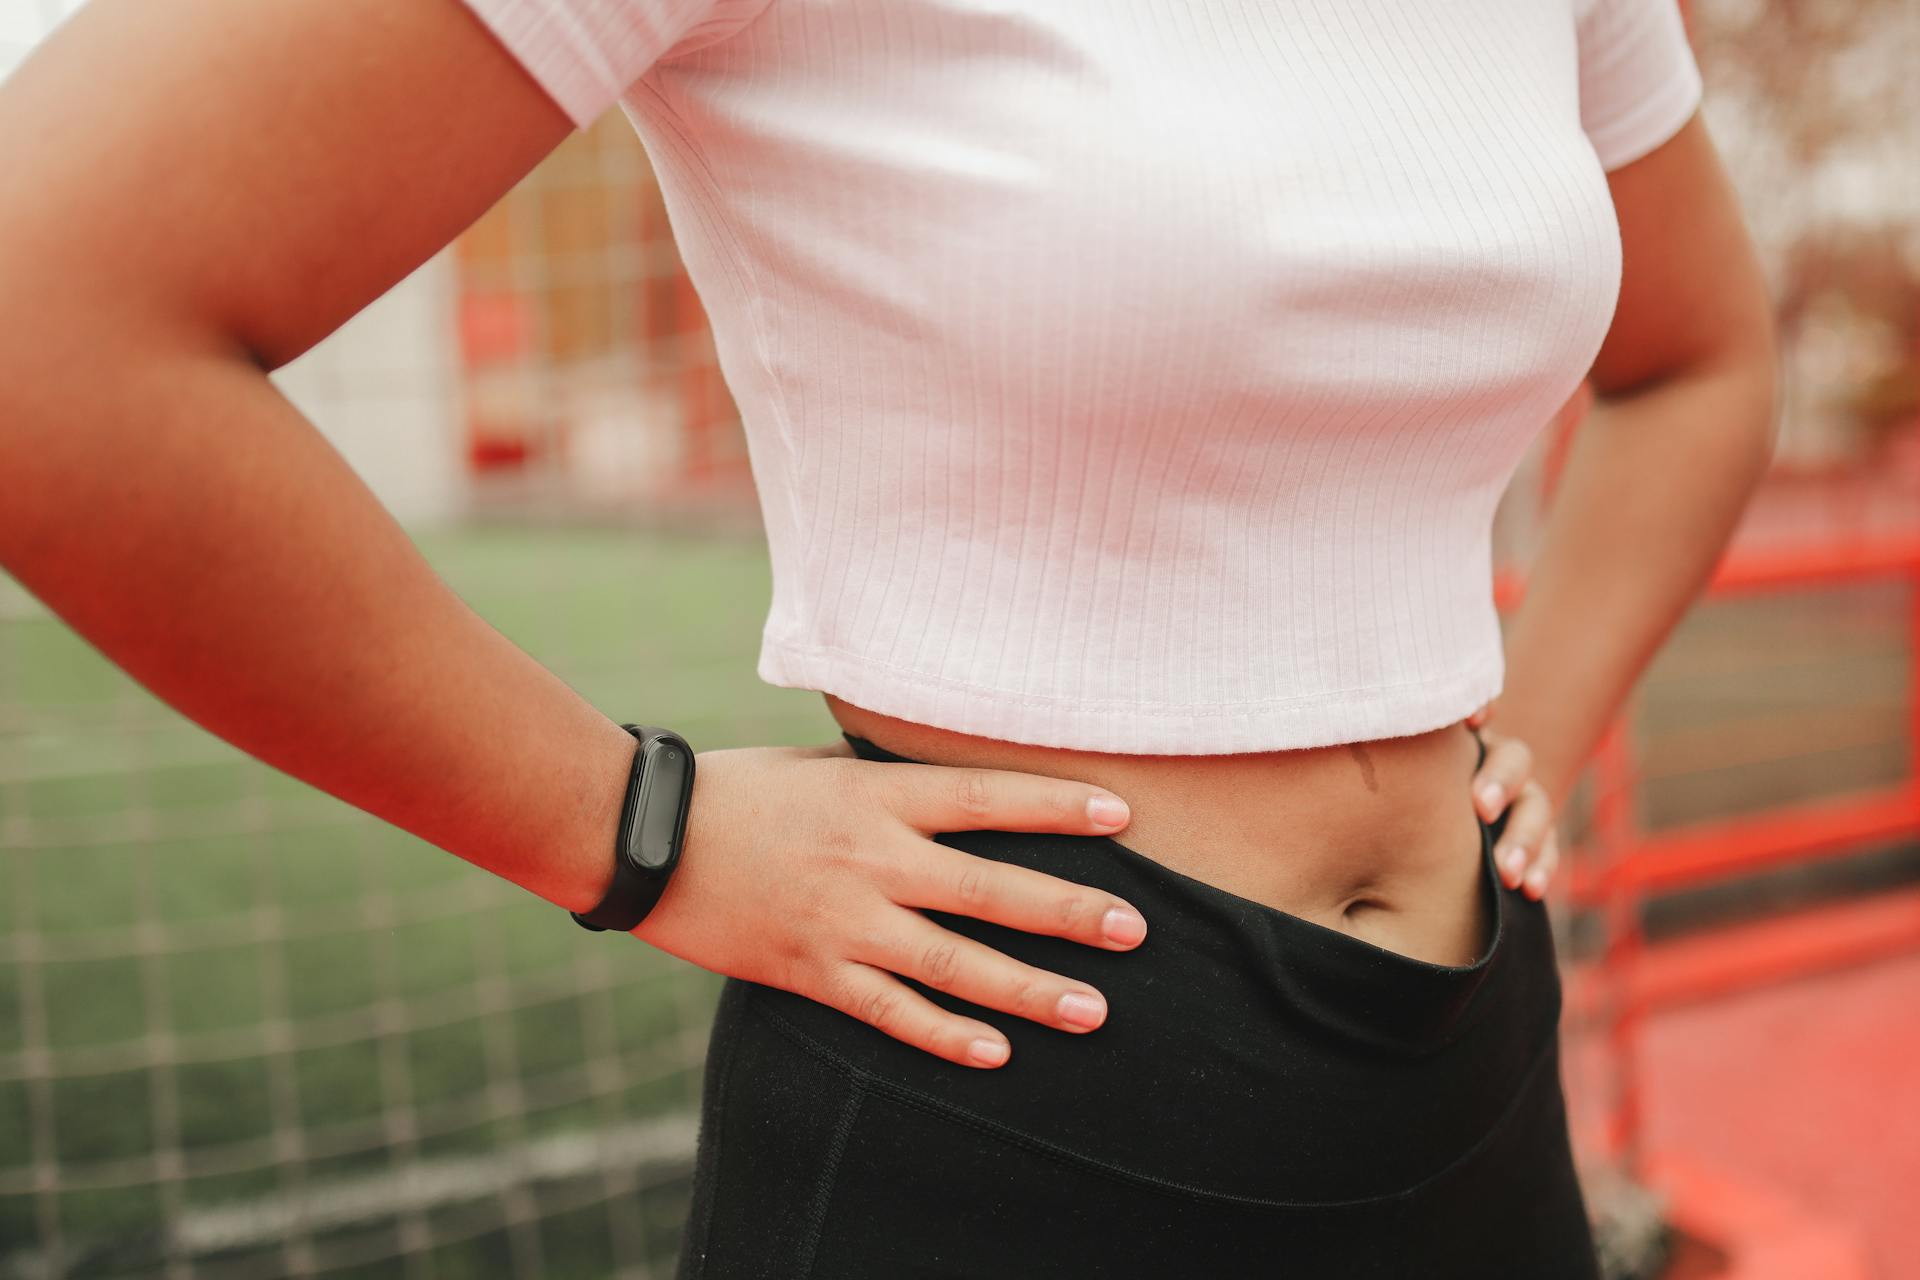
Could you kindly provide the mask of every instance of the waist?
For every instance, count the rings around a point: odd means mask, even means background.
[[[1126,754],[1041,746],[965,734],[873,711],[826,693],[828,709],[843,730],[903,756],[933,764],[1003,769],[1083,781],[1108,789],[1128,802],[1132,821],[1112,838],[1145,857],[1240,896],[1436,964],[1463,964],[1475,959],[1486,939],[1484,901],[1480,889],[1481,830],[1468,785],[1479,758],[1478,743],[1463,721],[1418,734],[1327,747],[1208,755]]]

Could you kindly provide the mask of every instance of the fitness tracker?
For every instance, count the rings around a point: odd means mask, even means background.
[[[578,925],[593,931],[629,931],[638,925],[660,899],[680,857],[694,781],[694,753],[683,737],[665,728],[628,724],[621,726],[638,741],[622,807],[614,854],[614,877],[604,897],[591,911],[570,913]]]

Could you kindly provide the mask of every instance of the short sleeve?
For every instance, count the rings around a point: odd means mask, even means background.
[[[590,124],[663,58],[716,41],[749,22],[771,0],[464,0],[467,6],[581,129]]]
[[[1581,123],[1605,171],[1614,170],[1647,154],[1675,135],[1691,116],[1702,98],[1702,80],[1676,0],[1585,0],[1577,25]]]

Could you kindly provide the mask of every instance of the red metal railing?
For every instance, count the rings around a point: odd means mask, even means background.
[[[1888,580],[1907,583],[1908,680],[1906,723],[1909,750],[1906,776],[1895,784],[1655,831],[1641,831],[1633,802],[1640,779],[1626,718],[1615,721],[1588,766],[1594,801],[1588,830],[1572,853],[1565,903],[1575,909],[1599,913],[1606,939],[1598,958],[1573,968],[1568,987],[1568,1009],[1606,1037],[1613,1075],[1602,1135],[1603,1155],[1629,1171],[1641,1165],[1640,1031],[1646,1016],[1662,1008],[1920,948],[1920,892],[1903,889],[1839,907],[1821,906],[1757,924],[1720,928],[1649,948],[1641,930],[1642,909],[1648,896],[1706,885],[1792,864],[1808,864],[1891,839],[1920,835],[1920,535],[1902,534],[1835,537],[1774,550],[1738,551],[1724,560],[1707,587],[1707,597],[1720,598]],[[1503,576],[1496,593],[1506,607],[1519,598],[1520,581]]]

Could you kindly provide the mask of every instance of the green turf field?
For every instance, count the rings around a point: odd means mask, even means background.
[[[0,1276],[45,1274],[58,1245],[70,1274],[149,1274],[171,1250],[177,1275],[662,1275],[674,1252],[705,1030],[718,978],[627,940],[592,936],[527,894],[246,758],[154,701],[9,585],[0,620]],[[769,580],[761,544],[620,532],[467,530],[422,539],[433,562],[480,612],[612,716],[675,725],[698,747],[825,740],[835,731],[816,694],[767,688],[752,673]]]

